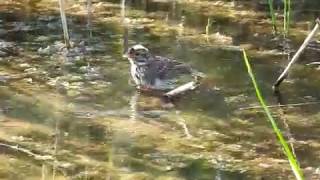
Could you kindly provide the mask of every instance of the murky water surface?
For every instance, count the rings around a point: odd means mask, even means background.
[[[285,40],[279,35],[273,36],[266,4],[262,1],[151,1],[126,1],[123,7],[119,1],[93,1],[89,9],[85,1],[69,1],[66,5],[69,30],[74,47],[71,52],[65,54],[58,2],[49,0],[26,1],[0,1],[0,90],[0,179],[7,179],[162,179],[213,179],[217,180],[262,179],[293,179],[290,168],[262,111],[259,107],[242,59],[241,48],[247,48],[259,84],[270,105],[277,105],[277,100],[272,93],[272,84],[288,61],[288,52],[294,52],[312,27],[314,18],[319,14],[320,3],[316,0],[303,2],[293,1],[292,26],[289,38]],[[308,179],[319,179],[320,148],[319,139],[320,128],[319,99],[320,86],[319,71],[317,67],[304,65],[319,60],[318,50],[308,49],[281,87],[282,99],[286,103],[299,105],[280,108],[271,108],[286,136],[291,137],[295,152]],[[174,100],[172,104],[157,96],[139,93],[129,82],[129,62],[121,57],[126,47],[126,41],[130,46],[140,42],[156,54],[177,59],[188,64],[207,75],[198,89]],[[277,2],[277,11],[282,12],[281,2]],[[278,18],[280,32],[282,18]]]

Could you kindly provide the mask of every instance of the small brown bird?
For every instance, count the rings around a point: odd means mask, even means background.
[[[178,77],[183,75],[198,76],[199,72],[195,71],[188,65],[165,57],[157,56],[153,55],[147,48],[143,46],[138,44],[131,47],[128,51],[126,55],[129,61],[131,66],[130,68],[131,76],[138,89],[147,90],[168,90],[176,88],[177,86]]]

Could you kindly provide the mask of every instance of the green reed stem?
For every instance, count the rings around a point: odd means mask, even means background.
[[[273,6],[273,0],[268,0],[269,8],[269,12],[271,17],[273,29],[273,33],[277,33],[276,20],[275,12]]]
[[[281,145],[283,149],[285,155],[286,155],[292,170],[297,180],[304,180],[304,177],[299,165],[299,164],[296,158],[293,154],[287,142],[283,136],[280,129],[278,127],[269,109],[266,104],[257,84],[255,77],[252,70],[247,56],[245,50],[243,50],[243,55],[247,70],[252,82],[255,89],[256,95],[260,103],[263,108],[266,115],[272,126],[273,130],[276,135],[278,139],[278,141]]]
[[[291,13],[291,0],[287,0],[288,4],[287,19],[287,35],[289,32],[290,21]]]
[[[287,4],[287,0],[283,0],[284,8],[283,24],[284,33],[285,35],[287,30],[286,27],[287,29],[287,8],[288,10]]]
[[[289,34],[290,18],[291,14],[290,16],[291,12],[291,0],[284,0],[284,25],[283,23],[284,27],[284,36],[287,36]]]
[[[285,37],[287,34],[287,18],[288,8],[288,4],[287,0],[283,0],[284,7],[283,20],[283,33]]]

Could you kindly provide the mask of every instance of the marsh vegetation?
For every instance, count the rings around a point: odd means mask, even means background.
[[[293,0],[258,1],[254,0],[167,0],[102,0],[10,0],[0,1],[0,179],[91,179],[134,180],[213,179],[217,180],[262,179],[298,179],[299,174],[306,179],[320,179],[320,111],[319,43],[316,34],[281,85],[281,97],[274,96],[272,86],[287,64],[312,29],[319,14],[320,4],[318,0],[299,1]],[[129,62],[122,57],[128,46],[141,43],[156,54],[178,60],[188,64],[205,74],[199,87],[169,102],[158,96],[140,93],[130,84]],[[245,65],[243,48],[254,72],[255,83],[263,95],[264,109],[260,105]],[[282,135],[285,146],[285,153],[265,114],[267,104],[269,115]]]

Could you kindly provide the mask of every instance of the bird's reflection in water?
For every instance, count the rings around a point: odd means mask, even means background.
[[[167,115],[168,114],[174,110],[176,119],[177,119],[177,125],[181,127],[181,131],[184,133],[186,138],[192,138],[192,134],[191,136],[187,123],[187,120],[183,118],[182,113],[182,112],[176,109],[174,103],[180,99],[174,99],[174,100],[162,97],[162,96],[152,94],[148,93],[142,93],[138,91],[136,91],[131,97],[129,104],[130,108],[130,113],[129,117],[130,121],[135,121],[139,119],[140,118],[144,118],[144,120],[149,120],[161,118],[163,115]]]
[[[136,120],[137,116],[137,102],[140,95],[140,93],[139,92],[135,92],[131,98],[130,101],[130,119],[131,121]]]
[[[136,119],[140,117],[149,118],[157,118],[161,116],[162,114],[166,114],[169,113],[168,109],[174,108],[174,104],[170,101],[160,95],[156,93],[148,92],[144,92],[136,91],[131,97],[129,104],[130,110],[130,120],[138,120]]]

